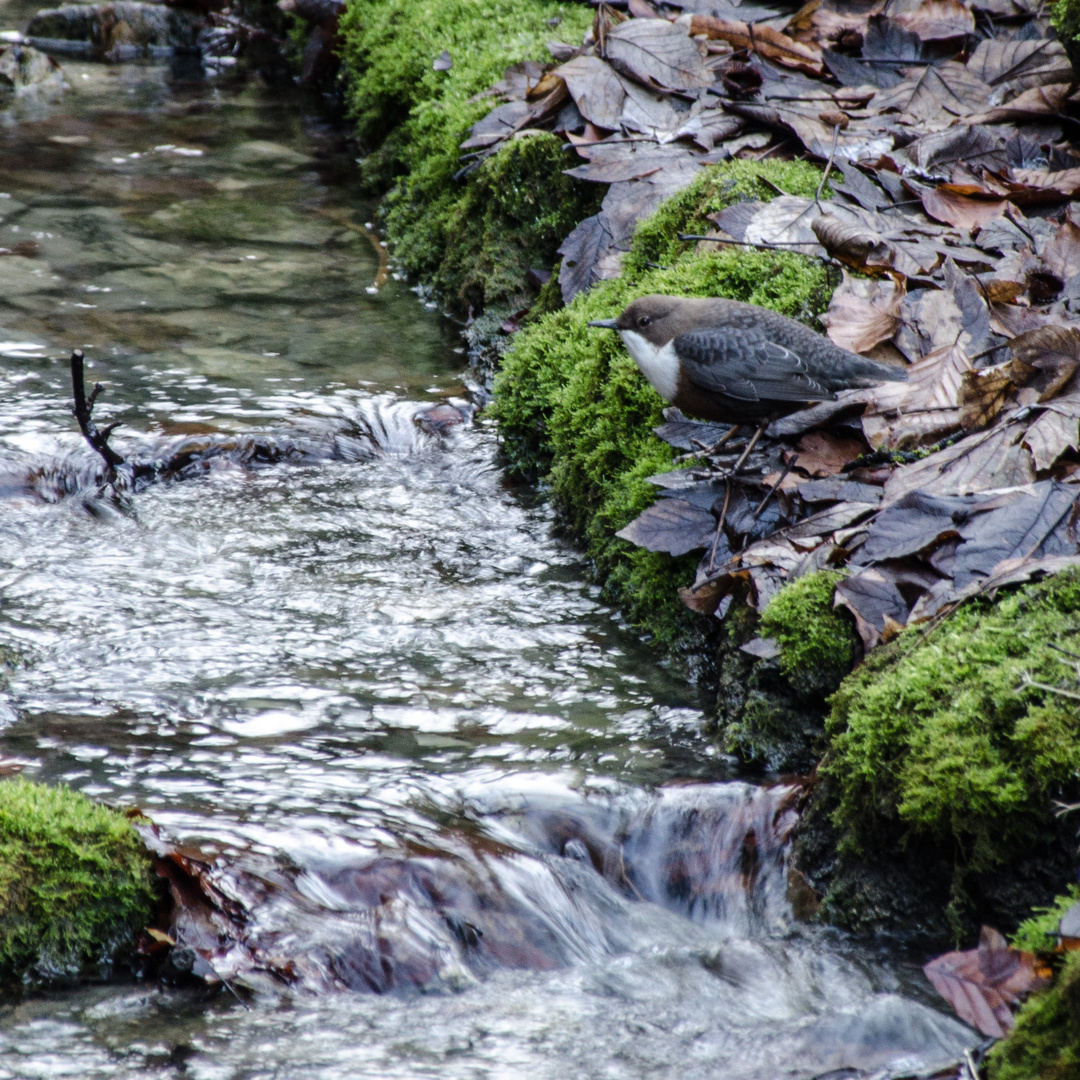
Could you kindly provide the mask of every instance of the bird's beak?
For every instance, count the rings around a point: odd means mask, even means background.
[[[613,319],[591,320],[587,325],[591,327],[606,328],[604,329],[618,330],[617,321]]]

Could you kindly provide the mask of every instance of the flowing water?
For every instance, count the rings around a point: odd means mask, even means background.
[[[0,1008],[0,1077],[680,1077],[758,1078],[922,1074],[955,1060],[974,1036],[935,1006],[920,976],[794,920],[787,897],[786,850],[797,791],[741,782],[703,734],[702,701],[600,602],[576,554],[551,536],[550,514],[508,487],[499,471],[495,434],[482,423],[418,424],[432,404],[461,399],[466,375],[455,335],[399,281],[384,278],[347,147],[307,101],[279,89],[204,80],[189,68],[66,64],[68,94],[10,107],[0,131],[0,267],[0,640],[10,667],[0,688],[0,753],[24,760],[28,776],[67,783],[116,806],[141,806],[172,839],[217,861],[219,882],[248,905],[245,948],[216,958],[247,998],[131,981],[49,992]],[[98,418],[124,421],[113,443],[135,460],[185,463],[141,489],[109,484],[74,428],[65,355],[77,345],[106,387]]]

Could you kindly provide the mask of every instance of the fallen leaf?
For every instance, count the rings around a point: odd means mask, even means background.
[[[1080,365],[1080,328],[1049,325],[1031,330],[1013,337],[1007,345],[1017,360],[1037,370],[1040,374],[1028,382],[1038,391],[1038,401],[1045,401],[1055,396],[1070,381]]]
[[[923,41],[939,40],[965,36],[975,31],[975,22],[973,12],[959,0],[922,0],[914,10],[896,14],[893,18],[898,25],[914,33]]]
[[[618,537],[650,551],[663,552],[676,556],[711,545],[717,529],[717,519],[707,510],[700,509],[681,499],[666,498],[660,499],[617,533]],[[726,542],[721,536],[718,563],[722,563],[730,554]]]
[[[999,414],[1018,387],[1025,385],[1036,369],[1015,359],[1006,363],[978,371],[964,371],[961,376],[961,384],[957,399],[960,410],[960,423],[966,432],[987,426]]]
[[[954,580],[956,589],[962,589],[974,580],[989,576],[1000,562],[1011,559],[1076,554],[1077,538],[1072,532],[1075,522],[1075,511],[1080,489],[1077,485],[1047,480],[1036,483],[1026,492],[1018,492],[1004,505],[976,516],[961,529],[962,543],[957,552]]]
[[[967,67],[980,79],[992,88],[1002,85],[1017,91],[1045,85],[1070,82],[1074,75],[1064,48],[1059,41],[1048,39],[1006,40],[987,38],[980,42],[967,62]]]
[[[812,221],[812,231],[830,256],[863,273],[880,273],[892,267],[895,251],[883,236],[858,224],[845,223],[834,215],[823,213]]]
[[[994,124],[1059,116],[1064,109],[1066,99],[1071,88],[1071,83],[1057,83],[1044,86],[1034,87],[1025,91],[1007,103],[966,118],[968,124]]]
[[[934,958],[924,966],[924,972],[936,990],[949,1003],[960,1018],[991,1038],[1003,1038],[1014,1025],[1010,1006],[1018,1003],[1022,995],[1041,984],[1035,970],[1035,954],[1009,948],[1003,937],[991,928],[983,927],[978,948],[961,952],[950,952]]]
[[[1044,268],[1066,283],[1080,272],[1080,227],[1068,217],[1058,225],[1056,233],[1044,247],[1041,256]]]
[[[625,97],[623,86],[609,65],[593,56],[579,56],[555,69],[554,73],[563,79],[572,98],[583,117],[600,127],[615,130],[619,128]]]
[[[689,17],[689,28],[692,35],[702,35],[708,39],[728,41],[735,49],[744,49],[782,65],[816,75],[822,74],[824,69],[821,50],[814,46],[799,42],[766,25],[750,24],[736,20],[696,14]]]
[[[827,314],[822,319],[830,339],[841,347],[857,353],[867,352],[882,342],[892,339],[900,324],[900,304],[905,294],[904,286],[892,280],[880,281],[853,278],[844,270],[843,282],[833,293]]]
[[[990,221],[1003,216],[1008,206],[1008,200],[985,191],[973,185],[947,184],[925,189],[921,193],[922,204],[928,215],[935,219],[970,231],[984,226]]]
[[[1080,420],[1075,416],[1066,416],[1053,409],[1048,409],[1028,428],[1023,440],[1031,452],[1037,470],[1042,471],[1051,467],[1063,453],[1070,449],[1077,449],[1080,444]]]
[[[656,19],[631,19],[613,28],[607,35],[606,58],[616,70],[646,85],[684,91],[710,86],[714,77],[706,68],[696,45],[687,32],[687,27]]]
[[[830,476],[841,471],[845,466],[866,452],[866,448],[861,440],[842,437],[825,432],[811,432],[801,438],[796,447],[798,458],[798,468],[810,475],[819,477]]]
[[[1057,171],[1018,168],[1011,171],[1012,178],[1029,189],[1046,192],[1062,199],[1074,198],[1080,191],[1080,168],[1075,168]]]

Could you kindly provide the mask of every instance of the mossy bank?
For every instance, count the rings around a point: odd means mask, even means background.
[[[340,25],[346,102],[365,155],[361,163],[366,183],[384,198],[380,211],[400,266],[435,290],[444,304],[458,314],[503,313],[528,305],[536,289],[527,283],[529,269],[550,270],[556,261],[556,249],[573,227],[596,209],[603,189],[565,177],[568,159],[560,141],[548,133],[534,133],[512,141],[481,163],[462,162],[459,147],[471,125],[494,107],[486,92],[517,61],[551,59],[545,42],[557,38],[578,44],[592,20],[592,9],[585,5],[535,0],[357,0],[348,6]],[[434,70],[433,60],[446,50],[453,65],[447,70]]]
[[[585,6],[516,0],[498,6],[457,0],[359,0],[342,20],[347,98],[365,151],[364,174],[373,189],[387,192],[381,213],[399,263],[458,312],[502,312],[531,303],[532,312],[505,351],[489,413],[498,423],[508,470],[552,498],[562,530],[585,550],[604,593],[640,631],[718,682],[717,734],[725,749],[760,769],[817,771],[798,845],[799,866],[821,897],[821,917],[855,929],[939,948],[969,936],[983,919],[1008,930],[1066,886],[1072,875],[1076,826],[1054,815],[1054,800],[1080,797],[1080,719],[1071,699],[1028,685],[1032,680],[1056,687],[1068,676],[1050,646],[1080,626],[1080,584],[1067,576],[966,605],[928,636],[911,629],[850,674],[859,650],[852,626],[830,603],[837,575],[820,573],[787,586],[761,616],[736,600],[723,622],[685,609],[676,592],[693,578],[694,556],[677,559],[636,548],[615,535],[656,497],[647,477],[674,467],[673,450],[653,435],[663,406],[614,337],[588,329],[589,319],[612,316],[635,297],[654,292],[731,297],[765,306],[815,326],[837,282],[820,262],[791,253],[712,248],[677,239],[709,228],[708,215],[738,200],[815,194],[822,173],[806,162],[732,161],[703,170],[692,185],[640,224],[618,279],[601,283],[563,308],[553,281],[541,292],[526,284],[527,270],[556,271],[556,246],[577,222],[594,211],[601,188],[569,181],[564,147],[539,132],[509,142],[479,165],[459,158],[465,132],[493,103],[482,95],[512,62],[547,58],[546,40],[579,41],[592,15]],[[739,647],[758,634],[777,640],[780,654],[769,661],[750,657]],[[453,67],[438,72],[432,61],[446,49]]]
[[[0,993],[106,977],[132,953],[136,934],[149,923],[158,898],[151,859],[129,818],[65,787],[52,787],[16,778],[0,781]]]

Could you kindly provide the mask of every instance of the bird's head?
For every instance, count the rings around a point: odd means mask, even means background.
[[[657,295],[649,295],[634,301],[615,319],[590,321],[589,326],[617,330],[625,337],[628,332],[640,336],[656,348],[661,348],[687,328],[682,326],[685,302],[682,298]]]

